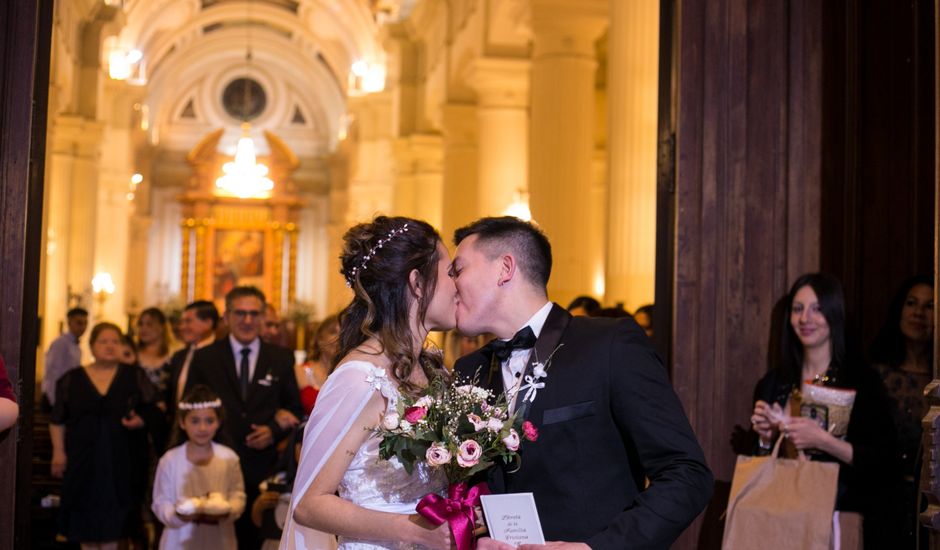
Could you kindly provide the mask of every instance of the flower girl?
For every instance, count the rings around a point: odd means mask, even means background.
[[[204,550],[208,548],[237,549],[237,544],[233,522],[242,514],[245,506],[244,484],[238,457],[232,449],[213,441],[223,419],[223,412],[220,399],[206,386],[195,386],[179,403],[177,411],[177,442],[185,436],[185,442],[168,450],[159,461],[154,482],[152,510],[165,527],[160,542],[160,549],[195,549]]]

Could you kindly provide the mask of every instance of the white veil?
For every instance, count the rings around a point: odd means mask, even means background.
[[[332,373],[322,387],[316,400],[316,404],[306,425],[299,464],[293,487],[291,502],[280,542],[279,550],[334,550],[337,545],[335,537],[300,525],[293,519],[293,512],[319,471],[358,417],[376,390],[383,390],[388,381],[385,377],[385,370],[363,361],[351,361],[343,364]]]

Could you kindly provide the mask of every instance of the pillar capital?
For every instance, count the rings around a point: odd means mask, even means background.
[[[526,59],[491,57],[480,57],[468,65],[465,74],[465,79],[477,93],[479,107],[498,107],[523,108],[528,105],[530,60]]]
[[[534,38],[533,59],[551,55],[573,55],[594,57],[594,43],[601,35],[607,25],[609,4],[608,0],[532,0],[532,27]]]
[[[67,154],[79,157],[87,157],[96,161],[103,130],[102,124],[76,115],[57,115],[50,127],[48,140],[52,152],[58,154]]]

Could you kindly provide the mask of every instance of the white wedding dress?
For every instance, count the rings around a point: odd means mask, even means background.
[[[415,546],[394,541],[376,541],[337,537],[301,526],[293,520],[293,511],[319,471],[375,392],[380,391],[387,401],[387,410],[393,410],[400,395],[394,383],[389,379],[385,370],[365,361],[349,361],[339,366],[321,388],[315,407],[307,424],[291,503],[280,544],[280,550],[400,550],[416,548]],[[442,472],[431,472],[424,463],[418,463],[410,476],[396,458],[386,461],[378,457],[379,437],[371,437],[362,445],[353,459],[338,488],[339,497],[365,508],[379,511],[406,514],[414,513],[417,504],[427,493],[445,494],[446,480]]]

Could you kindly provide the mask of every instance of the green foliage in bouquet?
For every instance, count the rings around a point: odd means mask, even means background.
[[[419,396],[402,396],[395,409],[384,416],[380,427],[375,430],[377,435],[382,438],[379,448],[380,458],[388,460],[396,456],[408,473],[412,473],[416,462],[425,462],[433,469],[443,469],[450,484],[464,481],[494,465],[497,460],[507,464],[521,461],[518,453],[521,432],[529,440],[534,441],[536,432],[530,423],[523,430],[522,421],[509,413],[504,395],[492,405],[493,393],[474,384],[437,377],[431,381],[425,393]]]

